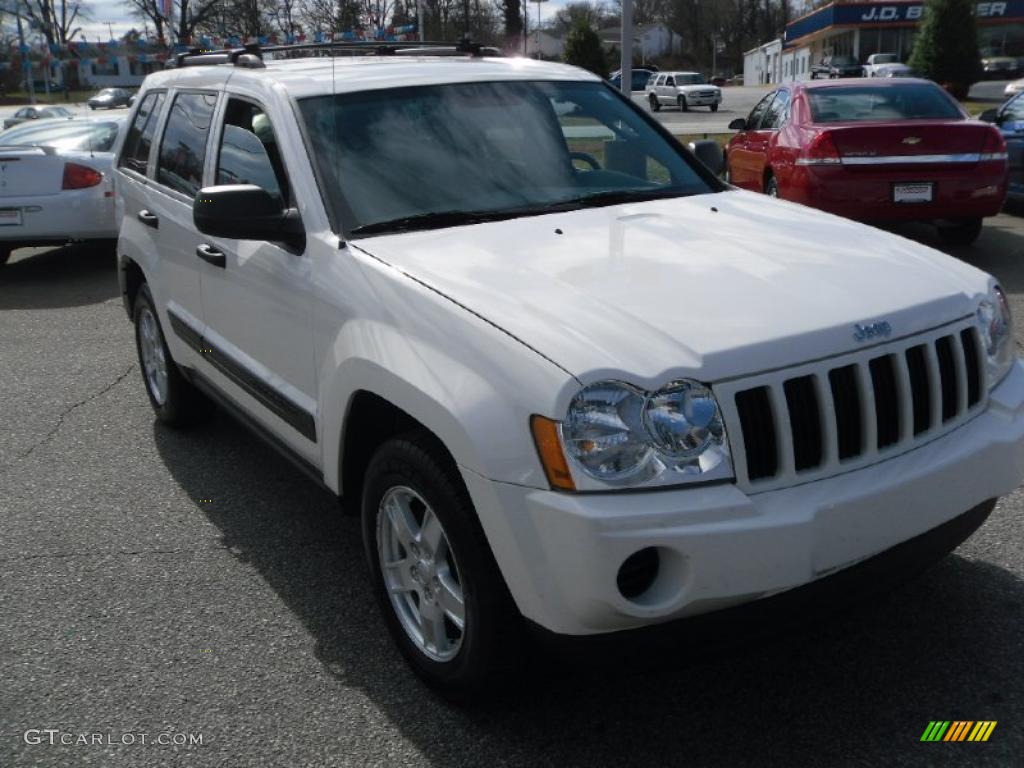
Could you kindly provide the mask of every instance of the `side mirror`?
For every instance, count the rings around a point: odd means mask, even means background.
[[[210,186],[200,190],[193,201],[193,221],[198,231],[212,236],[232,239],[257,240],[283,243],[292,251],[301,253],[305,248],[305,230],[297,209],[283,209],[278,201],[262,188],[248,184]]]
[[[720,176],[724,170],[724,158],[722,149],[718,142],[713,140],[701,140],[688,143],[688,147],[693,154],[716,176]]]
[[[736,118],[731,121],[727,127],[731,130],[742,131],[746,130],[746,126],[747,127],[745,118]]]
[[[989,123],[996,123],[998,119],[998,109],[994,108],[990,108],[982,112],[978,117],[979,120]]]

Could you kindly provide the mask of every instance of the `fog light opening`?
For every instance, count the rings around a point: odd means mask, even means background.
[[[645,547],[627,557],[618,570],[617,579],[617,584],[620,594],[628,600],[634,600],[641,596],[651,588],[659,574],[661,558],[657,549],[653,547]]]

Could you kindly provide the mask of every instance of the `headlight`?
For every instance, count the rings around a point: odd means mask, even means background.
[[[988,296],[980,303],[977,313],[982,343],[986,357],[987,379],[990,390],[1002,381],[1011,368],[1015,356],[1012,319],[1008,302],[1004,293],[1000,287],[993,286]]]
[[[566,452],[581,482],[576,485],[584,490],[628,486],[664,486],[699,480],[725,479],[732,476],[727,440],[721,412],[713,393],[703,384],[690,380],[677,380],[651,394],[624,382],[604,381],[584,387],[571,402],[560,431]]]

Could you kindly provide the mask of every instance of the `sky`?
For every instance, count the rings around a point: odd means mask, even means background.
[[[90,9],[89,18],[81,23],[82,33],[88,41],[108,41],[111,30],[117,39],[132,28],[142,29],[142,21],[131,16],[127,3],[122,0],[84,0],[84,4]],[[570,0],[548,0],[540,3],[542,21],[546,21],[555,15],[558,9],[566,4]],[[530,22],[535,25],[537,16],[537,3],[530,1]]]

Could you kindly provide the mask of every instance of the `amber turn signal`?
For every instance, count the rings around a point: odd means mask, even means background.
[[[531,418],[531,429],[537,450],[548,480],[553,489],[575,491],[575,486],[564,455],[558,433],[558,422],[534,414]]]

